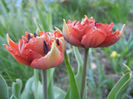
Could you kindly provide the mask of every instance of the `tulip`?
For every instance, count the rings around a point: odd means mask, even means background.
[[[63,33],[65,40],[66,40],[73,45],[78,46],[85,47],[83,48],[88,48],[105,47],[110,46],[117,42],[120,38],[125,25],[123,25],[123,29],[122,27],[121,31],[117,30],[113,33],[113,28],[112,30],[113,24],[114,23],[108,24],[98,23],[92,18],[94,17],[87,18],[89,17],[85,16],[85,20],[84,18],[80,23],[80,21],[76,21],[76,20],[72,22],[69,19],[67,23],[66,22],[64,19],[63,29]]]
[[[112,30],[113,24],[114,23],[109,24],[97,23],[93,18],[93,17],[88,18],[86,15],[85,17],[81,22],[76,20],[72,22],[69,19],[67,23],[66,22],[64,19],[63,29],[63,33],[65,40],[69,42],[69,43],[73,45],[78,46],[85,48],[84,59],[84,63],[82,75],[81,88],[80,95],[80,99],[83,99],[84,97],[84,92],[86,77],[87,64],[88,52],[89,48],[106,47],[110,46],[114,44],[119,40],[122,35],[123,30],[125,26],[124,24],[121,30],[122,31],[116,30],[113,34],[113,28]]]
[[[47,32],[39,32],[39,34],[38,36],[35,32],[34,34],[26,32],[24,37],[23,35],[21,41],[20,39],[18,44],[14,42],[10,39],[9,35],[7,33],[7,39],[8,45],[4,44],[4,45],[9,52],[16,60],[22,64],[27,65],[34,68],[41,69],[42,80],[43,90],[43,99],[48,99],[47,79],[47,74],[46,70],[50,68],[55,67],[63,62],[64,58],[65,43],[64,38],[60,31],[57,28],[53,33]]]
[[[35,32],[34,34],[26,32],[24,37],[23,35],[22,38],[19,42],[18,44],[14,42],[10,39],[9,35],[7,33],[7,39],[8,45],[4,44],[4,45],[9,52],[16,60],[22,64],[27,65],[34,68],[41,69],[48,69],[56,66],[62,63],[63,59],[64,59],[64,55],[63,53],[65,49],[65,45],[64,38],[60,32],[59,30],[55,30],[54,33],[44,32],[39,32],[39,34],[38,36]]]

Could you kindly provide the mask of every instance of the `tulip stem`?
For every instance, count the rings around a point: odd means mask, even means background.
[[[84,90],[86,82],[86,76],[87,66],[88,52],[89,49],[87,48],[85,48],[84,59],[84,63],[82,75],[81,89],[80,96],[81,98],[79,99],[84,99]]]
[[[41,70],[42,81],[43,89],[43,99],[48,99],[48,95],[47,82],[47,71],[45,70]]]

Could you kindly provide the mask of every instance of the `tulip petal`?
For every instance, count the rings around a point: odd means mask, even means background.
[[[113,23],[109,24],[98,23],[97,22],[96,27],[107,34],[107,36],[112,34],[113,31],[112,26],[113,28]]]
[[[64,50],[62,52],[66,51],[65,50],[65,41],[61,31],[60,32],[60,28],[59,30],[56,26],[55,28],[57,32],[54,32],[56,38],[59,39],[60,43],[61,41],[61,48],[60,49]]]
[[[64,21],[63,28],[63,33],[66,37],[69,33],[68,25],[67,25],[65,20],[62,21]]]
[[[93,17],[90,17],[88,20],[88,18],[85,14],[85,17],[81,22],[82,25],[93,24],[95,23],[95,19],[94,21]]]
[[[106,39],[99,45],[97,46],[101,47],[105,47],[110,46],[117,42],[120,38],[121,37],[125,27],[125,23],[122,27],[121,31],[118,30],[114,33],[106,37]]]
[[[59,40],[61,44],[60,43],[60,48],[61,50],[59,51],[64,52],[65,50],[65,42],[64,37],[60,37]]]
[[[44,40],[47,42],[49,42],[48,34],[43,34],[42,36],[38,37],[35,38],[35,37],[32,38],[29,43],[26,44],[25,47],[30,49],[36,52],[37,52],[42,55],[45,55],[43,49],[43,44]],[[49,44],[48,45],[49,47]]]
[[[19,40],[18,46],[19,50],[20,54],[22,50],[24,45],[23,42],[23,40]]]
[[[56,42],[54,41],[52,44],[51,50],[47,53],[48,54],[43,57],[39,59],[34,59],[31,64],[31,67],[42,69],[46,69],[54,67],[61,63],[63,61],[64,57],[63,53],[60,52],[56,46]]]
[[[39,32],[40,37],[41,36],[46,32],[41,31],[42,32]]]
[[[87,48],[92,47],[96,47],[104,41],[106,37],[105,33],[104,33],[101,31],[97,29],[95,30],[91,33],[89,32],[82,37],[81,44],[85,47]]]
[[[37,52],[35,52],[35,51],[25,47],[21,53],[21,57],[22,57],[27,61],[31,63],[32,61],[32,60],[41,58],[43,56],[41,55]]]
[[[9,45],[10,46],[15,49],[18,50],[18,44],[17,44],[11,40],[8,34],[5,36],[7,37],[7,41]]]
[[[56,27],[54,28],[56,29],[54,33],[55,37],[62,37],[63,36],[61,31]]]
[[[29,62],[22,57],[21,57],[20,53],[16,50],[9,46],[4,44],[4,48],[5,46],[6,48],[9,52],[16,60],[22,64],[27,65],[29,65],[31,63]]]
[[[56,41],[56,45],[59,50],[59,51],[64,52],[65,50],[65,42],[64,37],[59,37],[61,38],[57,38]],[[58,40],[58,44],[57,42]]]
[[[82,36],[78,36],[78,35],[80,35],[80,33],[78,33],[78,31],[76,29],[72,28],[72,26],[70,26],[68,27],[68,24],[66,24],[65,20],[64,20],[64,24],[63,24],[63,34],[65,38],[67,41],[70,42],[71,44],[73,44],[73,45],[79,45],[79,46],[82,44],[80,43],[80,39],[78,39],[78,37],[82,37]],[[77,35],[77,34],[79,34]],[[70,24],[71,25],[71,24]],[[78,37],[77,37],[78,36]]]

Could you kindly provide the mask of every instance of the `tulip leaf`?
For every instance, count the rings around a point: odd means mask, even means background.
[[[43,89],[42,85],[40,81],[37,82],[38,83],[37,88],[35,83],[37,83],[34,81],[33,80],[32,87],[32,92],[35,93],[36,91],[36,97],[34,94],[34,99],[43,99]]]
[[[69,88],[64,99],[70,99],[70,88]]]
[[[63,90],[55,86],[54,85],[53,92],[54,90],[54,95],[55,99],[64,99],[65,98],[65,94],[66,94]]]
[[[20,99],[20,95],[22,87],[22,81],[20,79],[16,79],[16,82],[13,82],[12,87],[12,92],[13,96],[14,96],[18,99]]]
[[[123,74],[125,75],[121,77],[121,78],[115,85],[112,89],[107,98],[108,99],[122,99],[123,96],[124,98],[124,93],[125,93],[127,89],[131,79],[131,70],[126,66],[125,65],[125,70],[126,68],[128,72],[125,74]]]
[[[83,67],[83,60],[81,56],[77,47],[73,47],[75,57],[78,64],[78,71],[76,75],[76,80],[77,84],[79,87],[78,88],[80,92],[81,84],[82,73]]]
[[[78,71],[76,75],[76,81],[78,88],[78,89],[80,93],[81,85],[82,76],[83,64],[83,60],[78,49],[78,47],[73,47],[75,57],[78,64]],[[84,98],[86,99],[87,95],[87,89],[85,87],[84,94]]]
[[[56,99],[54,97],[53,86],[53,82],[50,82],[48,85],[48,98],[51,99]]]
[[[79,52],[78,47],[73,47],[74,53],[75,56],[79,66],[80,64],[82,67],[83,63],[83,60]]]
[[[8,87],[5,80],[4,79],[0,74],[0,99],[8,99],[9,96],[8,91]]]
[[[12,99],[17,99],[19,98],[15,98],[17,97],[13,95],[9,98]]]
[[[56,69],[52,68],[47,70],[47,74],[48,86],[48,98],[51,99],[56,99],[54,98],[53,85],[53,78],[54,70]]]
[[[39,85],[38,87],[39,77],[39,71],[36,69],[34,69],[34,79],[33,86],[31,87],[35,88],[33,90],[35,99],[38,99],[39,94],[38,96],[38,91],[35,90],[38,90]]]
[[[74,74],[70,65],[69,60],[69,59],[66,53],[65,54],[65,60],[64,58],[67,69],[68,75],[69,77],[70,89],[71,98],[69,99],[79,99],[79,92],[77,86],[76,80],[74,76]]]
[[[34,80],[34,77],[30,77],[32,78],[29,78],[29,80],[27,80],[25,87],[21,95],[21,98],[19,99],[34,99],[34,96],[32,90],[32,84]]]

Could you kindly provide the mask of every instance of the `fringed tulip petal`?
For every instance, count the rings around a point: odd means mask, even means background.
[[[81,42],[84,47],[87,48],[92,47],[96,47],[104,41],[106,37],[106,35],[102,32],[98,30],[93,31],[95,32],[85,34],[83,37]]]
[[[46,55],[45,54],[43,51],[43,44],[44,40],[47,42],[49,42],[48,34],[43,34],[42,36],[38,37],[35,38],[35,37],[32,38],[29,43],[26,44],[25,47],[33,50],[37,52],[42,55]]]
[[[64,52],[65,50],[65,45],[64,41],[65,43],[64,37],[57,38],[60,40],[58,40],[59,42],[59,46],[57,43],[57,46],[61,52]]]
[[[9,35],[7,33],[6,37],[7,35],[7,41],[10,46],[17,50],[18,50],[18,45],[10,39]]]
[[[55,37],[59,37],[57,38],[64,36],[60,33],[62,32],[56,27],[56,29],[54,33]]]
[[[43,56],[39,54],[39,53],[27,48],[25,48],[21,54],[21,58],[22,57],[26,60],[31,63],[34,59],[37,59],[42,57]]]
[[[65,19],[64,21],[63,28],[63,32],[64,36],[70,35],[69,34],[68,24],[67,26]]]
[[[98,46],[103,47],[105,47],[110,46],[117,42],[120,38],[122,35],[125,25],[124,24],[120,32],[118,29],[115,33],[108,36],[106,38],[104,41],[105,42],[103,42]]]
[[[66,23],[64,19],[64,25],[63,25],[63,34],[64,34],[65,39],[72,44],[77,46],[80,46],[82,44],[80,43],[80,38],[78,38],[78,36],[76,37],[76,35],[75,34],[79,32],[75,29],[72,28],[71,25],[68,26]],[[79,37],[81,37],[81,36],[79,36]],[[73,31],[73,32],[72,31]],[[73,34],[72,34],[73,33]],[[80,34],[79,34],[80,35]]]
[[[26,65],[30,65],[30,62],[23,58],[20,54],[20,53],[15,50],[11,47],[7,45],[4,44],[4,45],[6,48],[15,59],[22,64]]]
[[[39,37],[37,38],[33,38],[29,43],[25,45],[25,48],[34,50],[35,51],[42,55],[44,55],[43,50],[43,43],[44,39]]]
[[[107,36],[111,35],[113,31],[113,28],[112,30],[113,26],[113,23],[109,24],[97,23],[96,22],[96,27],[107,34]]]
[[[62,62],[64,58],[64,55],[60,52],[56,46],[56,42],[53,42],[51,49],[46,56],[44,56],[39,59],[32,60],[34,61],[31,63],[31,64],[32,67],[37,68],[41,68],[46,69],[50,68],[54,66],[56,66]]]

